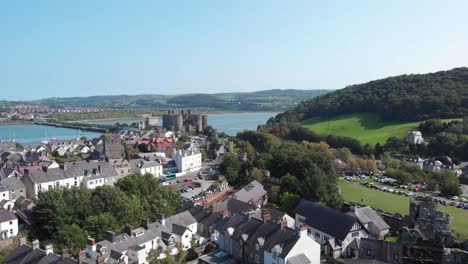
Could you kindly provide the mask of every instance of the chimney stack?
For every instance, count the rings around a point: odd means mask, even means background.
[[[33,250],[38,249],[39,249],[39,243],[40,245],[39,240],[36,239],[32,241],[32,248]]]
[[[107,231],[106,234],[106,240],[111,241],[109,242],[114,242],[115,236],[115,232],[111,231]]]
[[[131,226],[128,224],[126,224],[124,228],[124,232],[130,236],[132,235],[132,231],[133,231]]]
[[[263,216],[263,220],[266,224],[267,221],[271,221],[271,216],[269,212],[267,210],[266,212],[264,212]]]
[[[46,166],[42,166],[42,171],[47,173],[48,169],[48,167]]]
[[[94,252],[96,252],[96,244],[95,239],[91,238],[89,238],[87,239],[86,248],[86,253],[90,254],[90,255]]]
[[[20,246],[23,245],[25,245],[27,240],[27,238],[25,237],[20,237],[19,243],[20,241]]]
[[[161,225],[165,225],[165,218],[164,214],[158,214],[157,217],[159,221],[161,224]]]
[[[142,227],[146,229],[147,231],[149,228],[149,219],[145,218],[147,219],[143,219],[142,222]]]
[[[45,247],[45,254],[48,255],[53,253],[53,245],[51,244],[46,244]]]
[[[299,235],[300,237],[304,237],[307,236],[307,232],[308,232],[306,224],[301,224],[299,230]]]
[[[61,258],[64,259],[69,257],[69,254],[68,249],[65,245],[65,248],[64,246],[61,252]]]
[[[25,168],[23,169],[24,175],[29,175],[29,168]]]

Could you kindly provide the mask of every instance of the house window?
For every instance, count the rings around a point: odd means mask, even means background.
[[[12,225],[12,221],[10,221],[9,224]]]
[[[58,182],[56,182],[56,187],[59,187],[60,185],[60,183]]]
[[[324,236],[324,240],[327,241],[329,240],[329,237],[328,236]]]
[[[13,234],[13,229],[10,229],[10,234]]]
[[[371,256],[372,252],[372,249],[367,249],[367,256]]]
[[[76,186],[78,185],[76,180],[74,183],[75,187]]]
[[[309,235],[312,233],[312,230],[309,228],[308,227],[307,232]]]
[[[393,254],[393,259],[394,261],[398,261],[399,259],[399,255],[400,254],[397,253]]]
[[[356,237],[359,236],[359,232],[353,232],[352,235],[352,237]]]
[[[320,238],[320,233],[319,232],[315,232],[314,235],[315,237]]]
[[[3,193],[3,197],[7,196],[6,195],[6,193]]]

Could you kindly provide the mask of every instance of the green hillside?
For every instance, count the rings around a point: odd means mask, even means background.
[[[362,114],[342,115],[332,118],[319,118],[317,117],[300,122],[301,125],[319,134],[333,134],[352,137],[360,140],[363,144],[368,143],[372,145],[377,143],[384,144],[388,138],[394,136],[394,137],[403,138],[409,130],[417,127],[420,122],[401,123],[388,121],[383,121],[378,115],[374,114],[360,113]]]
[[[350,114],[369,113],[376,114],[383,120],[397,122],[410,122],[421,121],[436,118],[455,118],[468,116],[468,68],[456,68],[451,70],[425,74],[417,74],[403,75],[377,80],[362,84],[354,85],[304,101],[276,117],[277,120],[285,119],[291,121],[301,121],[313,118],[330,118]]]
[[[127,109],[156,108],[161,109],[193,107],[211,110],[252,111],[271,111],[284,110],[297,105],[302,101],[328,93],[331,90],[315,90],[275,89],[273,90],[268,90],[252,92],[224,93],[212,94],[198,94],[160,95],[154,94],[132,95],[117,95],[61,98],[59,97],[48,98],[32,101],[30,103],[52,106],[103,107],[123,109]]]

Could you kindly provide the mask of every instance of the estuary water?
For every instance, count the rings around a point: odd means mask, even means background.
[[[83,136],[91,138],[100,136],[100,133],[94,132],[82,131],[74,129],[60,128],[30,124],[20,124],[16,125],[0,125],[0,140],[14,140],[23,145],[37,144],[45,140],[50,140],[51,138],[66,139],[74,139]],[[250,112],[246,113],[235,113],[209,114],[208,119],[208,124],[213,127],[232,136],[243,130],[255,130],[258,125],[265,124],[268,119],[279,113],[276,112]],[[126,120],[102,121],[87,122],[87,123],[102,124],[113,124],[117,122],[130,124],[134,122],[144,121],[141,119],[128,119]],[[158,120],[159,124],[163,124],[160,118]]]

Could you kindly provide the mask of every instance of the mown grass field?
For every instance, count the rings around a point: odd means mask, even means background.
[[[300,123],[302,126],[320,134],[333,134],[352,137],[360,140],[363,144],[367,143],[374,145],[377,143],[384,144],[388,138],[393,136],[396,137],[401,138],[405,137],[408,131],[417,127],[420,122],[403,123],[399,123],[383,121],[375,114],[361,113],[363,114],[344,115],[328,119],[316,118],[305,120]],[[448,119],[444,121],[455,120],[453,119]]]
[[[342,195],[345,201],[355,202],[368,205],[372,207],[381,209],[388,212],[399,213],[403,215],[407,215],[409,211],[409,198],[403,195],[399,195],[388,193],[378,190],[369,188],[362,186],[358,183],[350,183],[344,180],[340,180],[339,183]],[[439,205],[440,210],[453,216],[453,230],[459,239],[468,239],[468,223],[466,219],[468,219],[468,210],[461,209],[450,206],[445,206]]]

